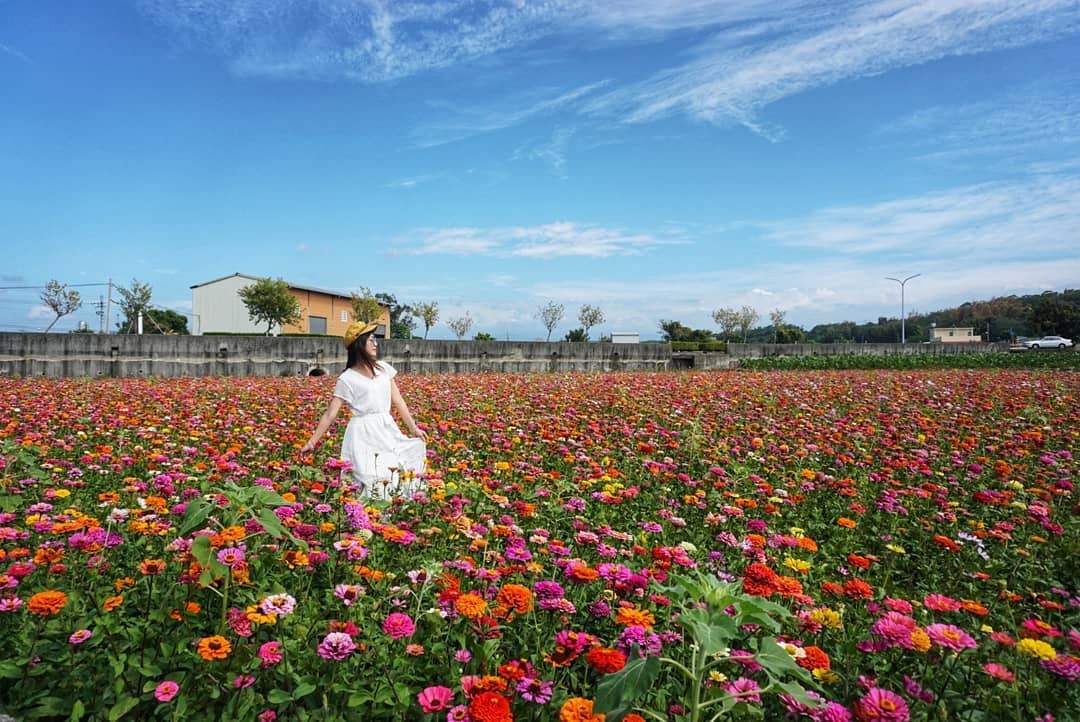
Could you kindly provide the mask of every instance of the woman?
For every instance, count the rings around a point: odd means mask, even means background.
[[[416,425],[394,379],[397,372],[390,364],[377,361],[376,324],[353,322],[347,330],[343,339],[348,352],[347,368],[338,378],[330,404],[320,419],[312,436],[301,449],[301,454],[308,454],[313,450],[345,404],[349,406],[351,416],[344,435],[341,458],[351,464],[353,478],[361,495],[377,499],[388,499],[394,496],[409,496],[421,488],[426,456],[426,433]],[[391,415],[391,406],[396,409],[411,436],[403,434]]]

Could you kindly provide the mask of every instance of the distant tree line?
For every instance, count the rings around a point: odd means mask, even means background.
[[[977,336],[989,341],[1009,341],[1017,338],[1056,334],[1080,340],[1080,289],[1067,290],[1062,292],[1050,291],[1034,295],[997,297],[987,301],[968,302],[956,307],[923,314],[911,312],[905,321],[905,335],[909,342],[931,341],[933,327],[973,327]],[[901,323],[899,318],[879,317],[876,322],[857,323],[846,321],[817,325],[808,330],[785,322],[786,313],[778,308],[770,312],[768,326],[753,326],[759,317],[755,309],[745,306],[740,309],[719,308],[711,313],[718,329],[692,329],[675,320],[659,320],[663,340],[671,342],[699,342],[719,340],[733,342],[762,343],[892,343],[901,340]]]

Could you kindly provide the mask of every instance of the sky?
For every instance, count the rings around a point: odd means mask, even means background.
[[[52,329],[101,328],[100,305],[111,284],[148,283],[156,306],[191,315],[191,286],[239,272],[345,293],[367,288],[406,303],[437,301],[440,315],[428,338],[455,338],[446,321],[469,315],[475,332],[513,341],[546,338],[537,310],[552,301],[566,308],[552,340],[577,327],[582,305],[598,306],[606,317],[590,336],[637,331],[643,340],[659,338],[662,319],[715,331],[714,309],[752,306],[766,326],[774,309],[799,326],[932,312],[968,301],[1079,287],[1080,270],[1080,0],[46,0],[0,0],[0,331],[41,331],[55,318],[37,295],[51,278],[80,291],[85,304]]]

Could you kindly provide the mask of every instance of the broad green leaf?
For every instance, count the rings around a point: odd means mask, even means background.
[[[271,704],[279,705],[292,700],[292,695],[286,691],[275,688],[268,693],[267,698]]]
[[[292,698],[296,700],[300,699],[310,694],[316,690],[316,685],[311,683],[302,683],[298,685],[293,693]]]
[[[196,497],[189,502],[177,534],[182,537],[186,536],[200,527],[204,524],[210,513],[212,506],[200,497]]]
[[[123,697],[116,702],[109,711],[107,719],[111,722],[120,719],[138,705],[138,698],[130,697]]]
[[[212,556],[211,541],[208,536],[203,535],[195,538],[192,543],[191,548],[191,553],[198,563],[205,568],[209,566]]]
[[[655,657],[640,658],[636,657],[628,661],[623,669],[616,673],[605,676],[597,687],[596,708],[599,713],[614,709],[624,703],[629,703],[651,688],[660,670],[660,660]]]

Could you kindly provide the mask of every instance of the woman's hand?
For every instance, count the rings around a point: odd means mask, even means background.
[[[310,440],[301,447],[300,451],[300,455],[304,456],[308,455],[312,453],[316,445],[316,443]]]
[[[416,426],[415,425],[411,432],[411,436],[415,437],[420,438],[426,442],[427,440],[427,435],[425,431]]]

